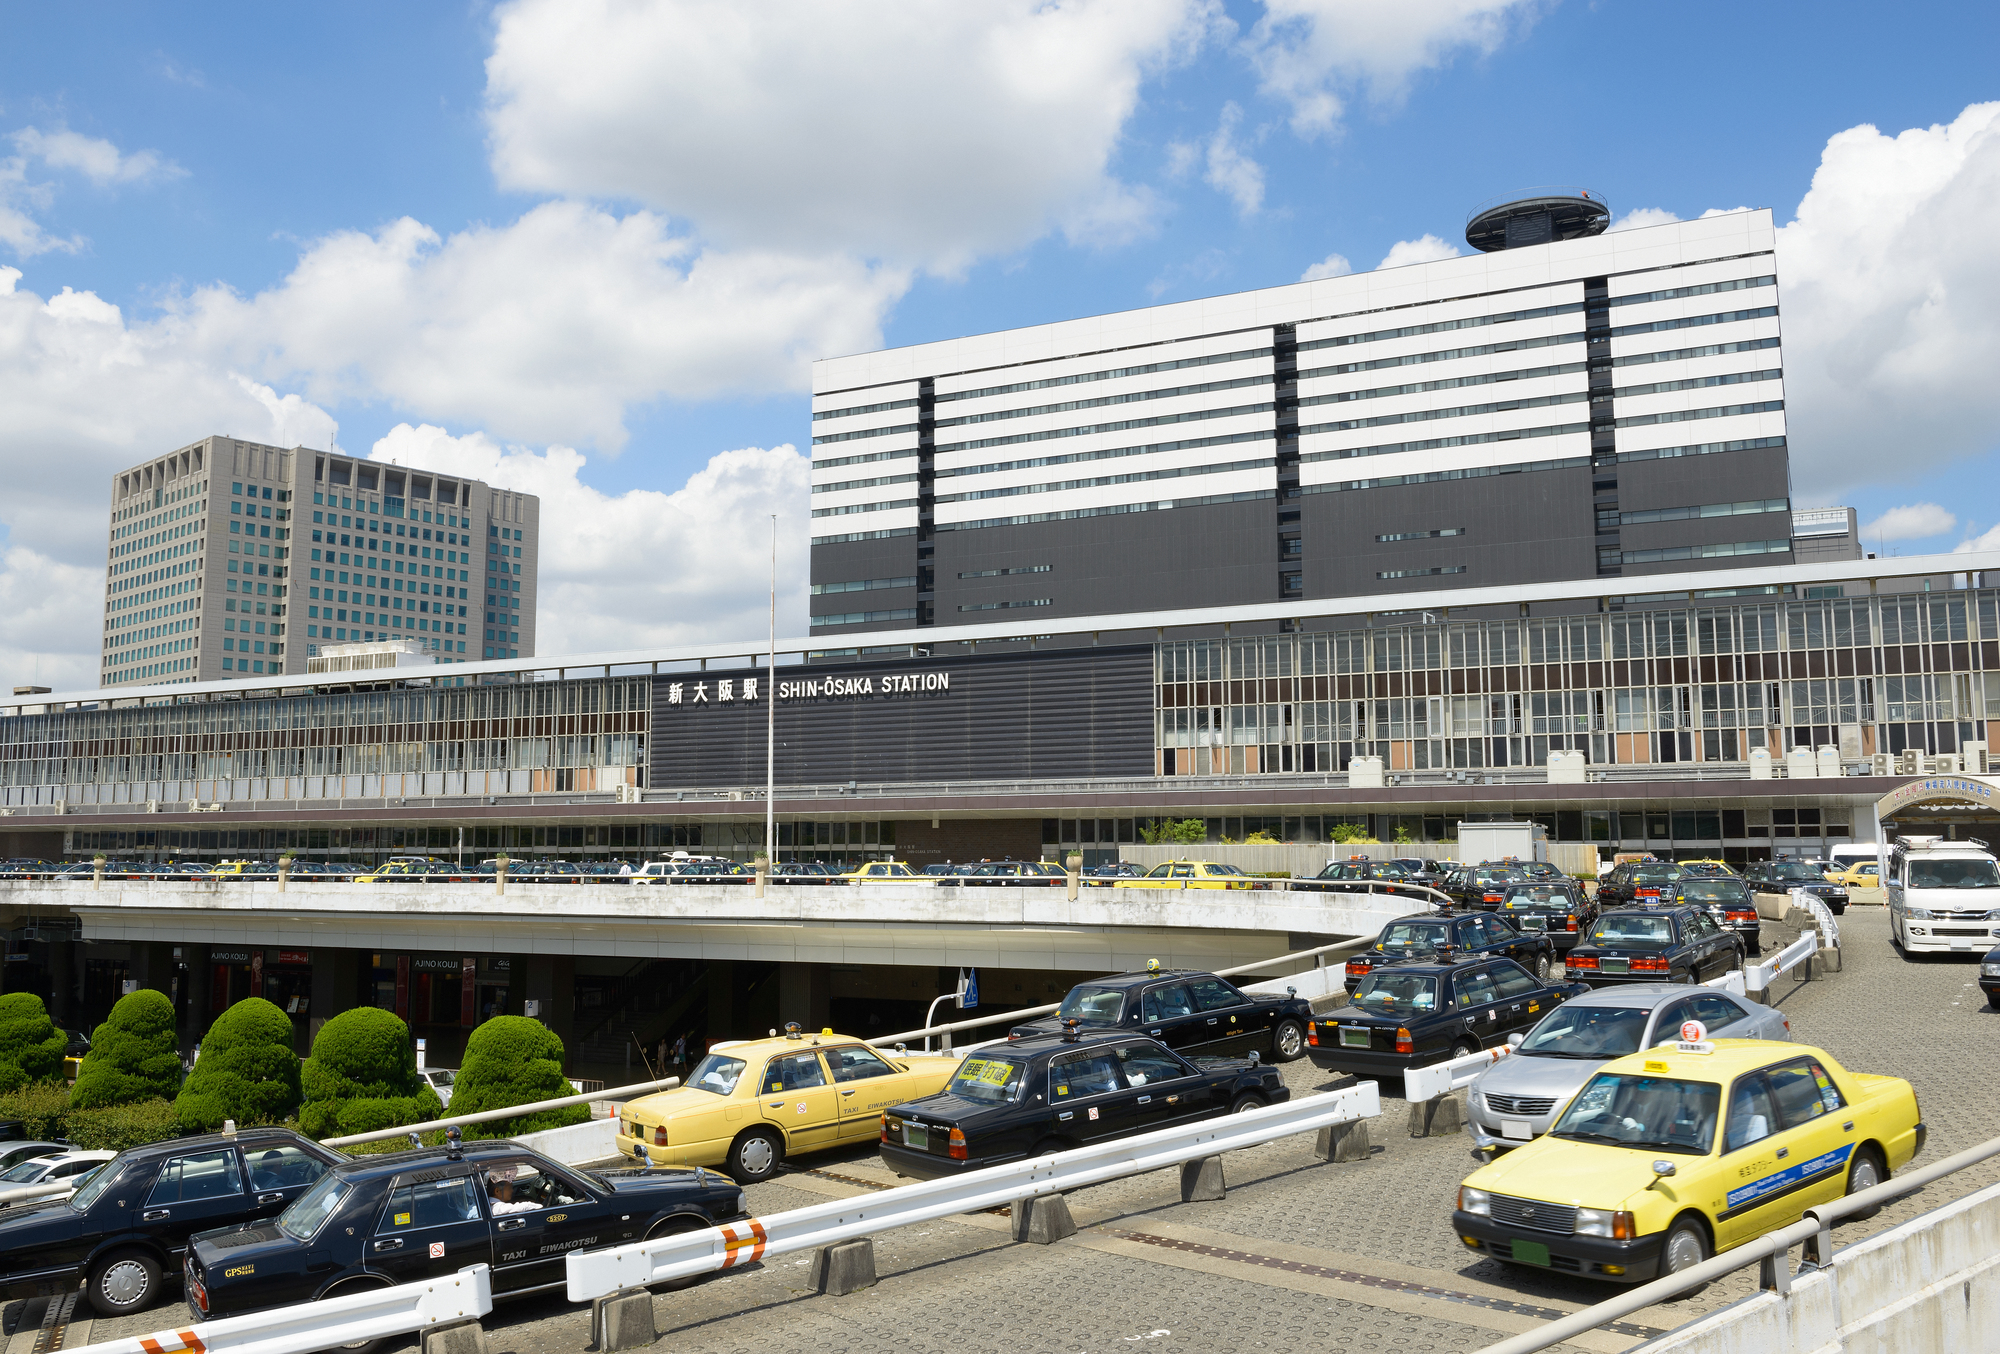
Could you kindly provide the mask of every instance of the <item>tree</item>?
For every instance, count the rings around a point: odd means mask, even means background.
[[[200,1056],[175,1100],[175,1115],[181,1126],[192,1131],[215,1131],[228,1119],[239,1123],[280,1122],[299,1107],[301,1092],[300,1061],[292,1049],[292,1019],[270,1001],[253,997],[234,1003],[211,1027],[202,1041]]]
[[[1140,825],[1141,839],[1149,844],[1186,844],[1206,841],[1207,831],[1206,820],[1198,818],[1180,820],[1156,819]]]
[[[1281,844],[1278,839],[1269,832],[1264,830],[1260,830],[1250,834],[1244,838],[1244,845],[1274,845]]]
[[[576,1094],[563,1072],[564,1048],[561,1039],[536,1020],[518,1016],[496,1016],[479,1025],[468,1041],[464,1059],[453,1086],[453,1113],[468,1114],[512,1107]],[[507,1137],[589,1121],[588,1106],[578,1105],[469,1126],[467,1136]]]
[[[301,1130],[316,1138],[362,1132],[442,1118],[443,1106],[436,1093],[417,1075],[413,1045],[406,1024],[389,1011],[365,1006],[335,1015],[321,1028],[301,1069]]]
[[[12,1091],[33,1083],[59,1079],[68,1040],[66,1034],[52,1023],[40,998],[30,993],[0,994],[0,1092]]]
[[[170,998],[155,989],[140,989],[121,998],[92,1036],[91,1048],[83,1060],[69,1100],[72,1108],[93,1109],[174,1097],[180,1085],[182,1067],[177,1047],[175,1012]]]
[[[1375,839],[1369,836],[1364,826],[1352,823],[1337,823],[1330,828],[1328,834],[1331,841],[1337,843],[1373,843]]]

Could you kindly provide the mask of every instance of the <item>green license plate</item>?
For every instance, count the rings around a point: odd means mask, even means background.
[[[905,1123],[904,1129],[904,1145],[915,1150],[928,1151],[928,1126]]]
[[[1368,1048],[1370,1044],[1370,1032],[1366,1029],[1350,1029],[1341,1030],[1341,1042],[1344,1047]]]
[[[1513,1261],[1545,1267],[1550,1266],[1550,1254],[1546,1244],[1522,1240],[1514,1240],[1510,1242]]]

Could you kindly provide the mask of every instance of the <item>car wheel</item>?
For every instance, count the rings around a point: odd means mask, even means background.
[[[387,1281],[362,1279],[338,1284],[321,1295],[321,1299],[352,1295],[373,1289],[394,1286]],[[373,1354],[388,1342],[388,1336],[330,1347],[324,1354],[332,1354],[333,1349],[345,1354]]]
[[[1542,953],[1537,956],[1534,967],[1535,976],[1538,982],[1546,986],[1549,980],[1552,964],[1550,954]]]
[[[1478,1046],[1469,1040],[1460,1039],[1453,1045],[1448,1059],[1455,1059],[1471,1055],[1480,1051]]]
[[[1038,1158],[1072,1149],[1073,1144],[1058,1138],[1051,1137],[1044,1139],[1037,1143],[1031,1154],[1031,1158]]]
[[[136,1313],[150,1305],[158,1298],[162,1275],[160,1264],[152,1255],[140,1250],[124,1250],[112,1254],[99,1261],[90,1277],[88,1292],[91,1305],[101,1316],[114,1317]]]
[[[1304,1055],[1306,1048],[1304,1033],[1298,1021],[1288,1019],[1280,1023],[1274,1034],[1274,1060],[1281,1062],[1293,1061]]]
[[[1872,1147],[1863,1147],[1856,1152],[1849,1169],[1846,1191],[1846,1195],[1853,1195],[1881,1184],[1889,1177],[1876,1149]],[[1881,1211],[1879,1206],[1849,1215],[1858,1219],[1872,1218]]]
[[[1707,1233],[1695,1219],[1684,1217],[1676,1222],[1669,1230],[1662,1248],[1660,1265],[1663,1277],[1684,1272],[1706,1261],[1709,1257]]]
[[[651,1240],[703,1230],[710,1225],[705,1219],[689,1215],[676,1215],[660,1222],[648,1233],[647,1240]],[[677,1292],[692,1286],[708,1275],[696,1274],[651,1285],[651,1290],[657,1292]]]
[[[725,1170],[740,1186],[764,1182],[774,1176],[784,1156],[783,1144],[775,1135],[766,1130],[759,1129],[745,1133],[732,1145],[725,1164]]]
[[[1262,1096],[1254,1093],[1247,1093],[1238,1097],[1232,1104],[1230,1110],[1231,1115],[1240,1114],[1264,1107],[1265,1101]]]

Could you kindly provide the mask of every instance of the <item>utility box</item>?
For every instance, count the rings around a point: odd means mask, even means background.
[[[1512,859],[1546,862],[1549,858],[1547,829],[1539,823],[1459,822],[1458,827],[1458,856],[1463,862],[1472,863]]]

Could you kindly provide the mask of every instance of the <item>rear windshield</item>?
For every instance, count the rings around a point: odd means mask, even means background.
[[[1212,863],[1206,863],[1207,874],[1215,875],[1240,876],[1244,873],[1241,868],[1232,864]]]
[[[1508,895],[1504,904],[1507,909],[1524,908],[1528,909],[1552,906],[1567,906],[1571,899],[1568,891],[1558,886],[1534,886],[1513,889]]]
[[[1503,867],[1487,868],[1483,867],[1472,872],[1471,881],[1475,886],[1483,887],[1491,884],[1515,880],[1525,880],[1527,876],[1522,870],[1516,867]]]
[[[1448,926],[1440,923],[1414,922],[1398,922],[1386,927],[1378,944],[1384,951],[1405,950],[1433,950],[1447,943],[1449,936]]]
[[[1109,1026],[1117,1024],[1121,1017],[1125,993],[1125,989],[1084,985],[1073,988],[1065,997],[1058,1011],[1059,1018],[1064,1020],[1075,1019],[1087,1026]]]
[[[1672,928],[1668,918],[1660,916],[1626,915],[1604,917],[1590,935],[1593,944],[1620,946],[1663,947],[1672,943]]]
[[[1014,1059],[973,1055],[966,1058],[960,1065],[949,1086],[949,1093],[970,1100],[985,1103],[1003,1103],[1018,1100],[1026,1065]]]
[[[1523,1055],[1605,1060],[1639,1051],[1650,1012],[1643,1009],[1584,1005],[1570,1002],[1549,1013],[1532,1031],[1516,1052]]]
[[[1824,879],[1823,871],[1799,862],[1780,862],[1771,868],[1770,877],[1783,880],[1820,881]]]
[[[1435,976],[1387,972],[1370,975],[1363,979],[1352,1000],[1353,1004],[1375,1014],[1397,1014],[1413,1011],[1433,1011],[1437,1009],[1438,980]]]
[[[1652,864],[1639,866],[1634,873],[1634,879],[1639,882],[1652,883],[1666,882],[1678,878],[1681,873],[1680,866],[1672,864]]]
[[[1732,880],[1680,880],[1679,893],[1683,899],[1701,902],[1734,902],[1743,900],[1744,890],[1742,885]]]

